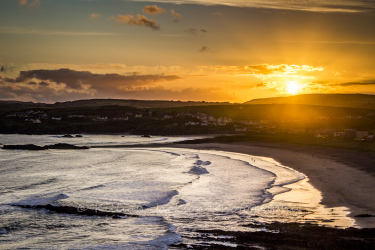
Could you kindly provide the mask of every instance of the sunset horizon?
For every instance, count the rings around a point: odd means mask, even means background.
[[[77,1],[9,0],[1,2],[0,32],[2,47],[0,54],[0,99],[51,103],[84,99],[106,98],[123,99],[201,101],[241,103],[252,99],[314,93],[350,93],[375,94],[375,37],[371,23],[375,21],[375,4],[371,1],[248,1],[237,0],[212,2],[204,0],[179,1],[165,0],[151,2],[137,1]]]

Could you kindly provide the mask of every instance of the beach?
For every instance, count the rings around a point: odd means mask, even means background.
[[[273,158],[285,166],[292,168],[307,175],[309,182],[322,193],[322,199],[320,203],[328,208],[343,207],[347,207],[350,211],[349,216],[355,220],[355,226],[361,228],[375,228],[375,217],[354,217],[363,214],[375,215],[375,199],[373,193],[375,189],[375,158],[372,153],[367,153],[331,148],[325,148],[271,143],[249,142],[240,142],[227,144],[218,143],[196,144],[177,144],[163,145],[166,146],[188,148],[200,150],[216,150],[246,154]]]

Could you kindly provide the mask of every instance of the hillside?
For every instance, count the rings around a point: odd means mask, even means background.
[[[139,108],[162,108],[175,107],[194,106],[217,105],[229,104],[230,103],[209,102],[181,101],[156,100],[144,100],[122,99],[92,99],[88,100],[82,100],[62,102],[58,102],[50,106],[54,108],[80,107],[89,107],[112,106],[125,106]]]
[[[262,99],[255,99],[247,102],[244,104],[289,104],[310,105],[314,105],[336,107],[363,108],[375,109],[375,95],[355,94],[306,94],[304,95],[300,95],[285,97],[266,98]]]

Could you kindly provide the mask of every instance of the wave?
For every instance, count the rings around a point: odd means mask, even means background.
[[[24,190],[33,188],[41,185],[45,185],[53,183],[57,181],[57,179],[56,178],[52,178],[41,182],[31,184],[15,188],[18,190]]]
[[[152,202],[147,205],[144,205],[143,208],[147,208],[156,207],[156,206],[168,204],[173,197],[179,194],[180,193],[176,190],[171,190],[173,191],[168,192],[162,197]]]
[[[69,196],[64,194],[60,194],[52,197],[35,197],[19,201],[20,202],[10,204],[10,205],[19,206],[35,206],[40,205],[42,206],[53,203],[59,200],[69,198]]]
[[[182,242],[182,236],[176,232],[178,228],[174,225],[165,221],[163,217],[150,217],[147,219],[160,220],[161,220],[161,225],[167,226],[166,227],[166,231],[165,235],[159,236],[158,238],[151,240],[143,242],[132,242],[131,244],[137,245],[138,246],[142,246],[142,249],[147,247],[147,249],[169,249],[170,246],[177,243]]]
[[[94,186],[81,189],[82,191],[85,190],[90,190],[99,188],[104,187],[106,186],[104,185],[100,184],[102,185],[98,185]]]

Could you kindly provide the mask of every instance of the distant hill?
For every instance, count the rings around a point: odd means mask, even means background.
[[[375,95],[355,94],[306,94],[304,95],[300,95],[285,97],[280,97],[259,99],[255,99],[244,103],[245,104],[291,104],[310,105],[314,105],[334,107],[341,107],[360,108],[375,109]]]
[[[216,102],[202,102],[186,101],[188,102],[181,101],[145,100],[120,99],[119,99],[91,99],[87,100],[82,100],[63,102],[58,102],[51,106],[55,108],[78,107],[87,107],[110,106],[125,106],[139,108],[163,108],[178,107],[195,106],[218,105],[224,105],[230,103]]]

